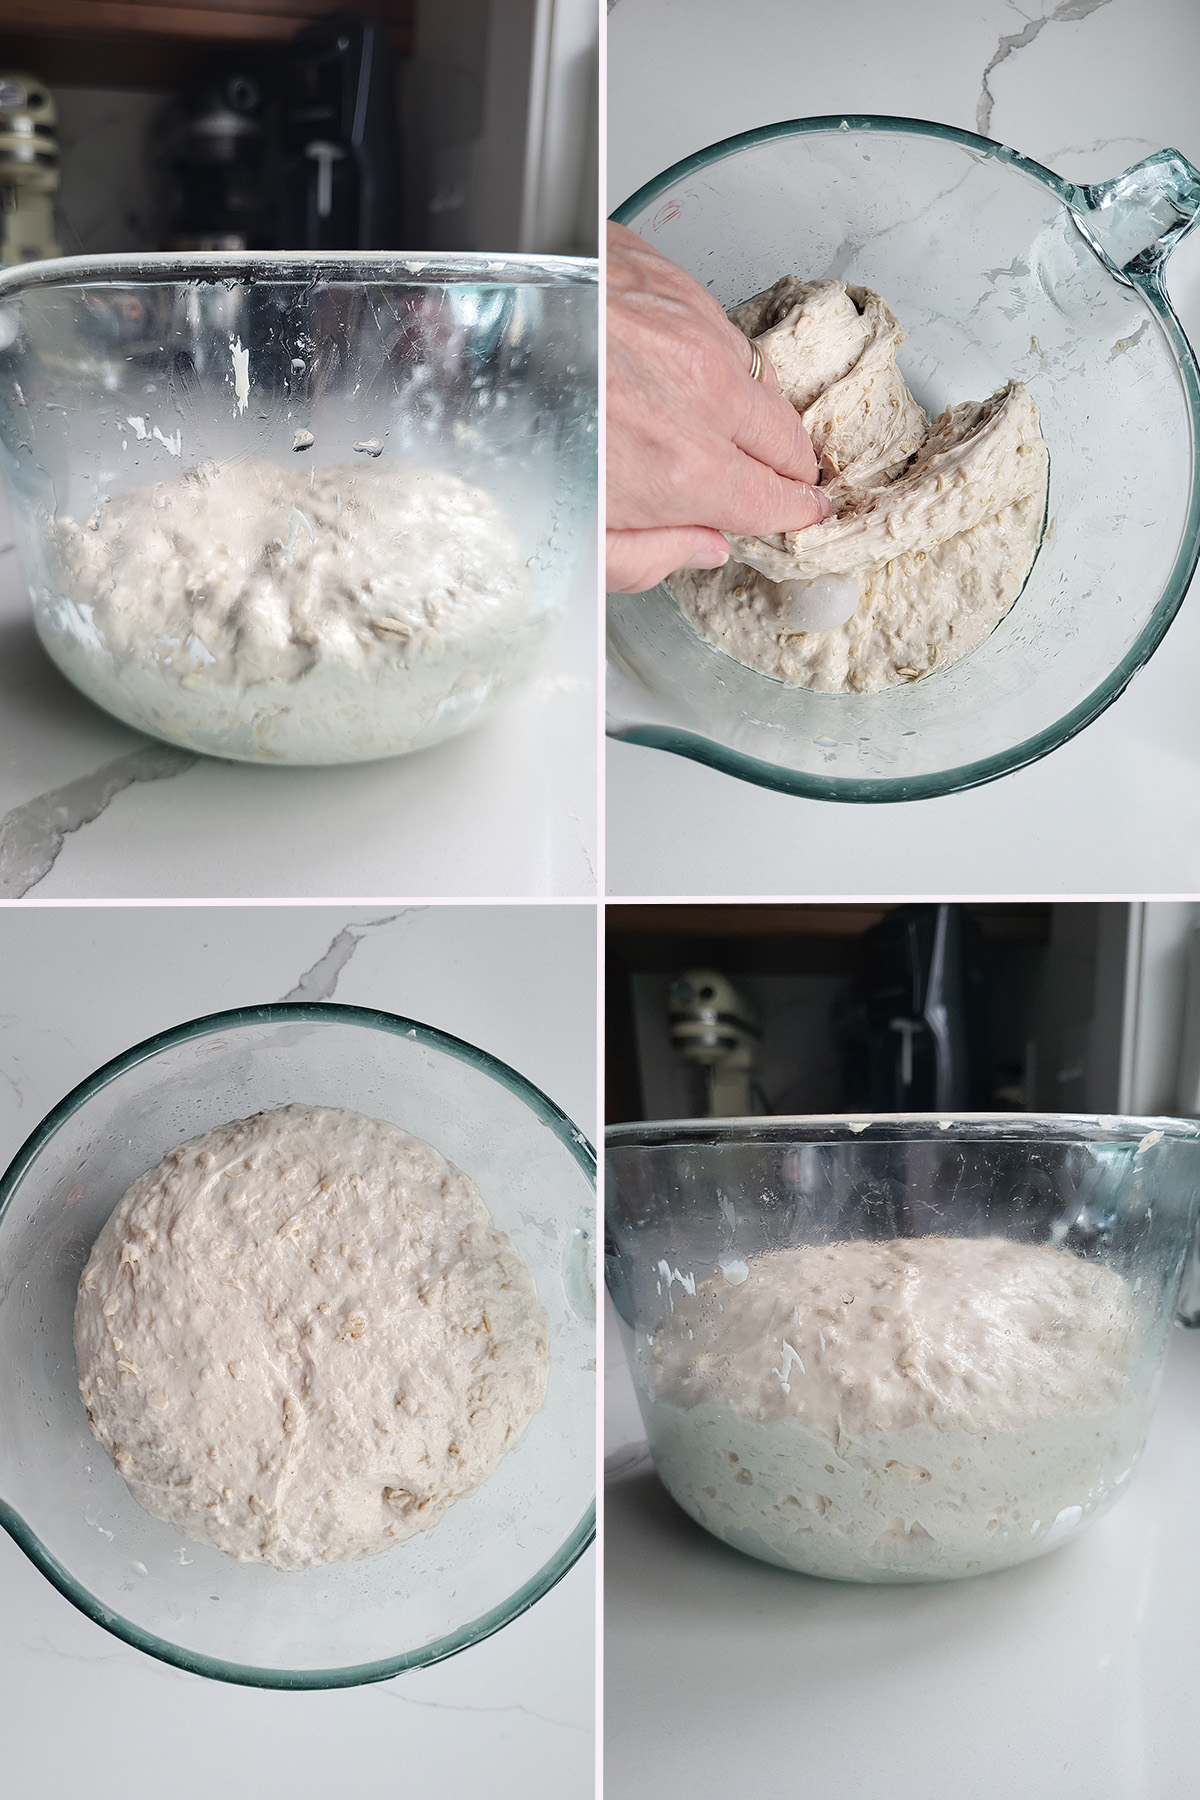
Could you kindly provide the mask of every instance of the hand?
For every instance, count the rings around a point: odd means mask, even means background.
[[[642,591],[679,567],[714,568],[728,560],[729,548],[721,532],[758,536],[799,529],[829,517],[830,503],[818,487],[818,461],[796,410],[778,394],[769,362],[761,382],[751,378],[751,346],[705,289],[630,231],[609,225],[607,265],[607,576],[612,591]]]

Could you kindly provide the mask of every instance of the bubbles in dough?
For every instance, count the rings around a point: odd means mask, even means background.
[[[643,1410],[657,1471],[684,1509],[723,1540],[766,1560],[817,1575],[865,1581],[949,1578],[1004,1567],[1059,1542],[1114,1498],[1139,1458],[1145,1426],[1148,1378],[1138,1379],[1141,1329],[1130,1286],[1118,1272],[1046,1246],[991,1239],[925,1237],[881,1242],[858,1241],[767,1252],[750,1259],[742,1282],[731,1287],[727,1271],[672,1297],[673,1308],[648,1345]]]
[[[354,468],[247,462],[210,463],[106,499],[85,522],[61,515],[50,527],[57,591],[44,596],[38,624],[56,661],[79,687],[116,716],[182,745],[242,760],[326,763],[390,755],[438,741],[529,674],[553,623],[535,606],[529,570],[507,517],[492,496],[446,471],[391,468],[375,464],[381,446],[373,439]]]
[[[339,1109],[293,1105],[222,1126],[176,1148],[133,1184],[100,1232],[80,1281],[74,1332],[80,1391],[92,1429],[139,1502],[186,1535],[236,1557],[289,1570],[372,1554],[435,1525],[451,1504],[481,1486],[542,1404],[548,1372],[547,1320],[528,1270],[506,1235],[495,1227],[474,1185],[431,1147],[390,1124]]]

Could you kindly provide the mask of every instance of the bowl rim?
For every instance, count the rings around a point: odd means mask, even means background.
[[[1173,353],[1183,389],[1190,430],[1191,493],[1176,558],[1155,608],[1134,641],[1111,673],[1061,718],[1008,749],[955,768],[918,775],[863,778],[825,775],[789,769],[744,753],[680,726],[622,721],[611,722],[607,733],[616,740],[671,752],[766,789],[812,799],[858,803],[894,802],[938,798],[982,785],[1034,763],[1070,740],[1116,701],[1159,646],[1183,602],[1200,559],[1200,471],[1196,451],[1200,430],[1200,365],[1158,276],[1135,279],[1105,264],[1114,279],[1135,289],[1151,310]],[[679,161],[645,183],[610,214],[614,221],[625,225],[671,185],[745,149],[793,136],[855,132],[925,137],[951,143],[1034,176],[1069,210],[1078,188],[1043,165],[992,139],[949,125],[891,115],[845,113],[780,121],[724,138]],[[664,582],[651,590],[673,600]]]
[[[913,1139],[977,1135],[977,1142],[992,1137],[1109,1143],[1136,1140],[1139,1150],[1165,1138],[1183,1142],[1200,1140],[1200,1121],[1176,1116],[1031,1112],[974,1112],[951,1108],[941,1111],[883,1113],[867,1111],[836,1114],[788,1115],[769,1114],[729,1118],[700,1118],[619,1123],[605,1128],[605,1148],[672,1148],[694,1143],[703,1148],[718,1148],[724,1144],[801,1140],[812,1130],[845,1134],[820,1140],[829,1143],[869,1141],[873,1127],[911,1127]]]
[[[486,1613],[416,1651],[342,1668],[290,1670],[238,1663],[190,1651],[139,1627],[101,1603],[54,1557],[19,1513],[0,1497],[0,1525],[66,1599],[100,1627],[135,1648],[187,1672],[238,1685],[303,1691],[349,1687],[385,1680],[411,1669],[430,1666],[483,1641],[532,1607],[568,1573],[594,1539],[596,1526],[595,1498],[551,1558],[508,1599]],[[436,1027],[383,1010],[336,1003],[286,1001],[222,1010],[160,1031],[104,1063],[65,1095],[30,1133],[0,1178],[0,1229],[9,1203],[27,1171],[56,1133],[83,1103],[131,1069],[166,1050],[210,1034],[258,1024],[305,1023],[354,1025],[404,1037],[467,1063],[500,1083],[525,1104],[561,1142],[595,1191],[597,1157],[589,1140],[560,1107],[529,1080],[495,1055]]]
[[[314,268],[325,281],[348,281],[451,288],[510,287],[598,287],[598,258],[505,252],[315,251],[270,251],[122,252],[57,257],[0,271],[0,302],[39,288],[108,281],[124,285],[154,285],[193,281],[216,284],[244,279],[250,282],[289,279],[311,286]]]

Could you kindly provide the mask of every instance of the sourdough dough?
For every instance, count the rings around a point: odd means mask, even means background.
[[[772,1251],[674,1298],[674,1310],[651,1341],[645,1416],[656,1467],[669,1490],[692,1517],[731,1545],[784,1566],[828,1577],[873,1581],[956,1577],[1006,1566],[1061,1542],[1113,1497],[1138,1460],[1145,1423],[1145,1397],[1133,1375],[1140,1336],[1132,1293],[1121,1275],[1057,1250],[1004,1240],[927,1238]]]
[[[1014,381],[986,400],[951,406],[931,425],[906,386],[894,360],[905,335],[885,302],[869,289],[788,276],[729,315],[773,363],[780,391],[798,410],[815,446],[833,513],[823,524],[770,538],[731,537],[733,557],[718,571],[678,571],[667,584],[683,611],[710,641],[740,661],[791,684],[819,690],[871,692],[921,677],[955,662],[982,642],[1012,605],[1025,582],[1040,540],[1046,508],[1048,458],[1033,400],[1024,385]],[[859,583],[858,607],[847,623],[828,631],[799,631],[796,626],[797,599],[806,583],[835,575]]]
[[[372,465],[324,469],[213,462],[109,499],[83,524],[63,516],[51,527],[58,592],[46,596],[42,629],[52,653],[77,685],[118,716],[186,746],[246,760],[333,762],[393,754],[445,736],[527,672],[550,622],[534,614],[529,574],[509,524],[492,497],[445,472],[392,470]]]
[[[529,1272],[467,1178],[426,1144],[389,1124],[337,1109],[293,1105],[220,1127],[177,1148],[134,1183],[100,1232],[80,1281],[74,1328],[79,1385],[92,1429],[141,1504],[191,1538],[213,1544],[240,1561],[265,1561],[284,1571],[369,1555],[434,1525],[454,1501],[480,1487],[541,1405],[548,1375],[547,1321]]]

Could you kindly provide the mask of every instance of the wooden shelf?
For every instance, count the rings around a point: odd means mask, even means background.
[[[0,0],[0,66],[33,72],[52,85],[158,89],[172,86],[184,66],[199,50],[222,45],[268,46],[288,41],[302,26],[339,10],[335,0],[209,0],[201,6],[190,0]],[[394,47],[402,54],[411,49],[416,0],[354,0],[345,8],[387,24]]]
[[[675,969],[681,956],[719,961],[725,966],[747,972],[811,973],[852,964],[855,941],[880,922],[892,908],[876,904],[665,904],[608,905],[606,912],[606,943],[610,969]],[[1048,942],[1051,912],[1049,903],[965,903],[986,942],[1038,945]]]

